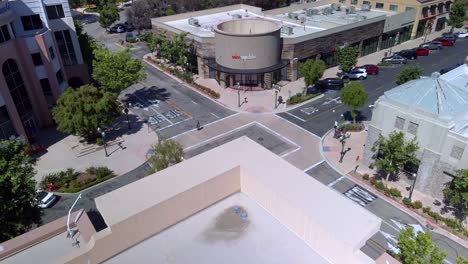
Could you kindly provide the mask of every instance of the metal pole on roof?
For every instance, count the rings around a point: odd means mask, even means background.
[[[82,194],[80,193],[75,201],[71,207],[68,213],[67,220],[67,237],[73,238],[74,234],[70,227],[70,219],[71,213],[76,204],[81,197]]]

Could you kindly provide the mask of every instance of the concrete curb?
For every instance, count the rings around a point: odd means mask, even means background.
[[[349,172],[345,172],[339,168],[333,165],[323,153],[323,143],[326,136],[333,132],[332,128],[321,138],[320,143],[320,152],[323,158],[328,164],[331,167],[336,171],[355,183],[366,187],[368,191],[396,207],[412,217],[418,221],[420,225],[424,226],[429,225],[434,228],[432,231],[445,236],[458,243],[466,248],[468,245],[468,243],[461,238],[453,234],[446,230],[436,223],[431,222],[430,220],[418,214],[402,205],[398,202],[386,196],[372,186],[350,175]]]

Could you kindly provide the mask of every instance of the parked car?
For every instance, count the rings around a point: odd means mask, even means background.
[[[317,87],[319,89],[332,89],[339,90],[344,87],[344,83],[342,79],[336,78],[327,78],[322,80],[321,80],[314,86]]]
[[[367,65],[359,66],[354,67],[357,68],[365,69],[368,75],[373,74],[379,74],[379,67],[375,65],[371,64],[365,64]]]
[[[114,25],[113,27],[111,27],[109,31],[112,33],[121,33],[126,31],[125,26],[122,24],[118,24]]]
[[[135,29],[133,25],[128,23],[129,22],[125,22],[124,25],[125,29],[127,32],[131,32]]]
[[[355,68],[350,71],[343,74],[342,78],[345,79],[361,79],[359,80],[365,79],[367,78],[367,74],[366,69],[360,68]]]
[[[455,42],[458,37],[456,34],[452,33],[443,33],[442,36],[442,38],[449,40],[451,40]]]
[[[48,208],[57,198],[57,196],[51,192],[47,192],[39,190],[37,190],[34,198],[38,203],[38,207],[41,208]]]
[[[395,64],[405,64],[407,63],[407,59],[406,58],[401,56],[397,54],[390,57],[386,57],[382,59],[382,62],[385,62]]]
[[[456,33],[452,33],[458,37],[456,38],[467,38],[468,36],[468,32],[454,32]]]
[[[416,51],[414,50],[403,50],[397,53],[397,54],[407,59],[413,59],[411,60],[417,59],[418,56]]]
[[[452,46],[454,45],[454,41],[448,39],[442,38],[437,38],[432,41],[437,41],[441,42],[442,46]]]
[[[424,48],[426,48],[430,50],[441,50],[443,47],[441,42],[439,41],[431,41],[433,42],[429,42],[421,44],[419,47]]]
[[[416,48],[415,50],[418,56],[428,56],[430,51],[428,48]]]

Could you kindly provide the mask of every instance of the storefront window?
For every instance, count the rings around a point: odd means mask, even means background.
[[[378,47],[378,43],[379,37],[375,37],[373,38],[367,39],[363,41],[362,49],[361,52],[361,56],[363,56],[376,52]]]

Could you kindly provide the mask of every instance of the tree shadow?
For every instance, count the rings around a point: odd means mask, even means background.
[[[362,122],[367,120],[367,116],[362,111],[358,110],[356,112],[357,116],[356,117],[356,122]],[[353,122],[353,119],[351,115],[351,111],[347,110],[349,111],[344,112],[343,115],[343,119],[346,121]]]
[[[158,101],[165,101],[170,98],[171,94],[164,88],[158,88],[153,86],[151,87],[146,87],[142,89],[136,90],[135,92],[126,94],[122,101],[125,104],[131,104],[135,106],[142,107],[148,107],[155,104]]]
[[[90,209],[87,213],[88,216],[96,231],[98,232],[106,228],[107,228],[107,223],[106,225],[105,221],[100,213],[100,212],[95,209]]]
[[[118,118],[114,124],[106,129],[106,133],[105,137],[106,141],[112,141],[124,135],[131,135],[137,133],[142,127],[144,122],[139,119],[138,116],[130,113],[128,115],[128,123],[126,114],[124,114]],[[129,128],[129,124],[130,122],[130,126]]]

